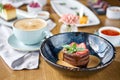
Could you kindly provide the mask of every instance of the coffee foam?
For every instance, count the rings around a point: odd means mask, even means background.
[[[25,19],[19,20],[15,22],[14,27],[24,30],[29,31],[41,29],[46,26],[46,24],[43,20],[39,19],[35,19],[29,18],[31,19]]]

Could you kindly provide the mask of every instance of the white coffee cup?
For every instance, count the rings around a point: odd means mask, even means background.
[[[105,27],[101,27],[98,31],[99,35],[100,36],[106,39],[110,42],[115,46],[119,46],[120,44],[120,29],[116,27],[110,26],[103,26]],[[117,34],[112,34],[114,33],[117,32],[115,33]],[[111,33],[112,31],[113,33]],[[114,32],[114,31],[115,31],[115,32]]]

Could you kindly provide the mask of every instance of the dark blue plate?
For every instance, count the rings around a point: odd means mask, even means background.
[[[62,33],[54,35],[45,40],[42,44],[40,50],[41,50],[41,54],[42,56],[46,61],[54,66],[58,67],[59,68],[75,71],[86,71],[97,70],[105,67],[111,63],[115,57],[115,49],[111,43],[105,39],[97,35],[88,33],[80,32],[69,32],[67,33]],[[99,62],[98,66],[93,67],[89,68],[82,68],[78,67],[76,68],[72,68],[72,69],[68,67],[60,65],[56,63],[58,60],[58,54],[60,50],[61,50],[63,45],[68,44],[72,43],[70,42],[74,42],[79,43],[84,42],[89,50],[91,55],[97,56],[100,60],[100,64]]]

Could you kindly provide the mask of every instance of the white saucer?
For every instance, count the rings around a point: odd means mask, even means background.
[[[96,32],[93,33],[97,35],[99,36],[99,34],[97,30]],[[120,41],[119,44],[113,46],[117,47],[120,47]]]
[[[13,33],[8,39],[8,44],[13,48],[17,50],[26,51],[36,51],[40,49],[40,45],[41,45],[44,39],[39,43],[38,44],[28,45],[23,44],[23,43],[16,39],[16,38]],[[49,38],[51,35],[52,34],[49,34]],[[48,38],[48,34],[46,37]]]

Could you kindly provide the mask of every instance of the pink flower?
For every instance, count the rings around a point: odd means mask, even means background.
[[[71,14],[64,14],[60,19],[59,21],[64,23],[68,25],[75,25],[78,21],[79,17],[75,15]]]

